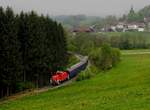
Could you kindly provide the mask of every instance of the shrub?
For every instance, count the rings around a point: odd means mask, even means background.
[[[121,56],[119,49],[113,48],[111,48],[108,44],[104,44],[103,46],[102,44],[102,47],[98,49],[94,49],[90,54],[90,57],[89,57],[91,61],[91,63],[92,63],[96,66],[102,69],[103,70],[107,70],[111,68],[115,65],[120,61],[120,54]]]
[[[77,81],[86,80],[84,79],[89,79],[95,75],[95,74],[99,73],[99,71],[95,66],[91,66],[89,67],[84,71],[83,71],[80,73],[79,74],[77,78]]]
[[[120,60],[121,53],[119,49],[115,48],[112,48],[112,64],[113,66],[117,64]]]
[[[96,48],[92,50],[89,55],[89,58],[92,64],[96,65],[94,66],[99,66],[100,64],[99,60],[101,56],[101,48]]]
[[[101,69],[106,70],[112,67],[112,49],[109,45],[105,44],[101,47],[101,56],[99,60],[100,61],[100,65]]]
[[[17,83],[15,87],[17,92],[23,91],[28,89],[32,89],[36,87],[35,86],[32,82],[19,82],[21,83]]]
[[[68,58],[68,63],[67,67],[69,67],[79,62],[81,61],[75,56],[76,55],[71,54],[69,55],[68,56],[69,60]],[[65,67],[65,69],[66,69],[66,68]]]

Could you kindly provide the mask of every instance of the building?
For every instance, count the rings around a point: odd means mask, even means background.
[[[130,23],[124,22],[120,22],[115,25],[110,26],[106,26],[101,29],[102,32],[122,32],[131,31],[144,32],[146,27],[146,24],[143,22],[134,22]],[[150,22],[149,23],[149,28],[150,26]],[[148,20],[150,21],[150,19]]]
[[[143,23],[136,22],[132,23],[127,24],[127,31],[133,31],[144,32],[145,30],[145,26],[147,26]]]
[[[73,28],[71,31],[71,32],[76,33],[86,33],[95,32],[95,30],[91,27],[76,27],[78,28]]]
[[[119,32],[125,32],[127,30],[127,26],[126,22],[119,22],[116,26],[116,30]]]

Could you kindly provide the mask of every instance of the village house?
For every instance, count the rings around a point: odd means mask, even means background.
[[[127,31],[135,30],[136,31],[141,32],[145,31],[145,24],[144,23],[140,23],[134,22],[135,23],[131,23],[127,24]]]
[[[106,26],[99,31],[103,32],[114,32],[116,28],[112,26]]]
[[[116,26],[116,30],[120,32],[121,30],[121,32],[125,32],[127,28],[127,26],[125,22],[119,22]]]
[[[108,25],[106,29],[106,26],[104,29],[103,27],[101,31],[106,32],[120,32],[133,31],[144,32],[145,31],[145,27],[146,27],[145,23],[137,22],[127,23],[123,22],[119,22],[118,24],[111,26],[108,27]]]
[[[96,31],[91,27],[76,27],[78,28],[73,28],[71,31],[71,32],[76,33],[88,33]]]

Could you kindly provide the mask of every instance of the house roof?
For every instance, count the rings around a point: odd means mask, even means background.
[[[145,27],[145,24],[141,22],[134,22],[126,24],[129,25],[136,25],[140,27]]]
[[[88,27],[76,27],[78,28],[74,28],[73,27],[72,32],[92,32],[94,30],[92,28]]]

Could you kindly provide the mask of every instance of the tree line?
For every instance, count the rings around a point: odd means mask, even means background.
[[[133,7],[133,5],[131,8],[128,14],[124,14],[120,19],[122,21],[135,22],[144,22],[144,17],[150,17],[150,5],[146,6],[138,11],[136,12]]]
[[[146,49],[150,48],[150,42],[149,33],[130,32],[125,32],[127,33],[97,33],[99,34],[91,33],[90,34],[84,33],[78,33],[78,34],[74,36],[70,34],[68,37],[68,48],[71,52],[72,51],[76,53],[79,53],[83,55],[89,55],[89,54],[92,50],[96,48],[100,48],[103,44],[108,44],[112,47],[122,49]]]
[[[116,38],[111,37],[98,34],[95,34],[79,33],[77,34],[72,36],[68,36],[68,48],[69,50],[74,52],[77,53],[84,55],[88,55],[91,63],[95,66],[102,70],[106,70],[110,69],[117,64],[120,60],[120,56],[121,56],[119,48],[118,50],[119,46],[115,46],[118,45],[116,43],[118,41],[120,41],[120,39],[118,37]],[[126,45],[126,42],[124,40],[125,44],[121,44],[121,46],[124,46],[123,48],[126,48],[125,43]],[[112,42],[114,43],[112,44],[111,44]],[[113,44],[116,44],[117,45],[114,45]],[[121,43],[119,42],[119,44]]]
[[[19,14],[14,14],[13,10],[12,9],[8,7],[4,10],[1,6],[0,9],[0,97],[7,96],[13,93],[27,89],[33,87],[41,87],[49,84],[49,80],[51,75],[56,71],[60,69],[66,65],[68,60],[67,55],[67,46],[65,37],[65,33],[63,28],[62,25],[50,19],[48,16],[38,15],[34,12],[27,12],[29,13],[22,12]]]

